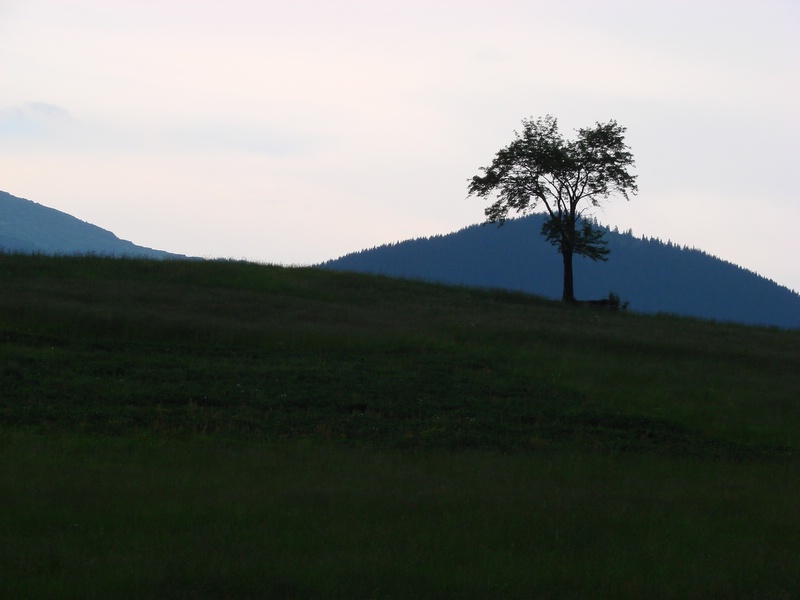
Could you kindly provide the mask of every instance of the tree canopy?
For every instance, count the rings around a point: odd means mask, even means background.
[[[495,201],[484,210],[488,222],[502,225],[510,212],[526,214],[543,205],[549,216],[542,227],[542,233],[562,254],[564,265],[564,284],[562,300],[575,301],[572,268],[572,260],[574,253],[595,260],[607,260],[608,251],[602,234],[584,214],[589,209],[597,206],[611,195],[622,195],[627,201],[630,195],[638,192],[636,177],[628,171],[634,164],[633,156],[624,139],[625,129],[612,120],[607,123],[598,123],[592,128],[579,129],[575,140],[566,140],[559,131],[557,120],[549,115],[538,119],[524,119],[522,132],[515,132],[515,139],[507,146],[498,151],[490,166],[482,168],[483,175],[473,176],[469,186],[469,195],[484,198],[495,197]]]

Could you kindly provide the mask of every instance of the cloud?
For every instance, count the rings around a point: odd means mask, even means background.
[[[311,137],[305,134],[256,125],[250,126],[228,123],[213,123],[195,126],[188,126],[165,129],[162,134],[167,141],[199,150],[221,151],[226,152],[234,151],[248,154],[265,155],[276,157],[292,156],[307,153],[320,143]]]
[[[53,104],[42,102],[28,102],[22,105],[22,110],[40,118],[56,120],[71,120],[69,112],[65,109],[59,106]]]
[[[43,102],[27,102],[20,105],[0,109],[0,136],[7,136],[38,137],[44,135],[68,123],[72,122],[72,118],[67,110],[59,106]]]

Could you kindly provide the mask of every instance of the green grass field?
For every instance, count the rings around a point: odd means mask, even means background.
[[[0,597],[353,598],[794,598],[800,586],[800,332],[566,306],[519,294],[448,287],[385,278],[223,261],[164,261],[0,255]]]

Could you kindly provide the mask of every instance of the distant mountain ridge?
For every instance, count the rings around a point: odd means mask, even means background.
[[[611,252],[608,262],[595,262],[576,256],[574,263],[576,298],[581,299],[601,299],[613,291],[630,304],[630,310],[647,313],[669,313],[707,319],[786,328],[800,328],[800,295],[750,271],[701,251],[603,228]],[[450,234],[404,241],[349,254],[321,264],[322,268],[380,274],[454,284],[522,291],[554,299],[560,298],[562,290],[562,261],[556,250],[539,234],[545,215],[536,214],[507,221],[503,227],[474,225]]]
[[[0,191],[0,252],[12,252],[54,254],[97,254],[113,256],[136,256],[152,258],[186,258],[185,256],[139,246],[129,241],[121,240],[111,232],[81,220],[61,211]]]

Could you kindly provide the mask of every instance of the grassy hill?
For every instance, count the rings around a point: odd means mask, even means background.
[[[482,291],[314,269],[293,269],[242,263],[0,255],[0,498],[0,593],[3,597],[146,596],[197,597],[708,597],[790,597],[800,586],[800,403],[800,332],[571,307],[521,294]]]

